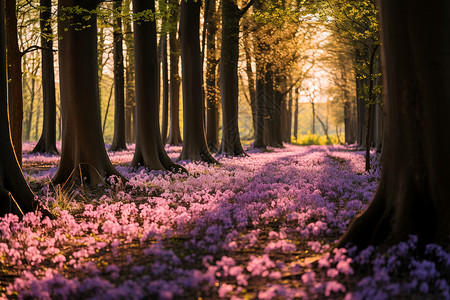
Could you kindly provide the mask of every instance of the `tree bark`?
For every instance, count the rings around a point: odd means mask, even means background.
[[[180,39],[182,67],[183,108],[183,148],[179,160],[204,161],[210,163],[218,163],[212,156],[207,145],[206,140],[203,118],[202,79],[202,66],[200,48],[199,32],[200,24],[200,12],[201,0],[185,0],[181,1],[180,18]]]
[[[169,145],[178,145],[182,144],[180,128],[180,119],[179,115],[180,103],[180,84],[181,82],[179,74],[179,66],[180,50],[179,41],[177,37],[177,27],[179,16],[179,0],[169,0],[169,6],[170,16],[169,23],[176,29],[172,29],[169,34],[169,43],[170,51],[169,55],[170,61],[170,95],[169,93],[170,109],[169,136],[167,142]]]
[[[295,140],[297,140],[298,122],[299,104],[298,96],[299,94],[298,88],[295,89],[294,98],[295,103],[294,116],[293,133]]]
[[[35,90],[35,78],[31,76],[31,86],[32,87],[28,86],[29,96],[29,108],[28,113],[25,118],[24,125],[24,131],[23,140],[28,141],[30,141],[31,135],[32,122],[34,111]],[[25,75],[24,74],[22,78],[24,83],[28,80],[27,79]]]
[[[120,15],[122,11],[122,0],[116,0],[113,4],[113,31],[113,49],[114,71],[114,97],[115,101],[114,122],[114,134],[111,146],[109,150],[112,151],[119,151],[127,149],[125,131],[125,102],[124,79],[123,47],[123,42],[122,21]]]
[[[370,244],[387,246],[408,238],[410,234],[417,235],[421,245],[432,242],[447,245],[450,232],[450,201],[450,191],[448,187],[450,163],[450,140],[442,137],[442,132],[447,132],[450,128],[450,123],[447,122],[450,109],[450,87],[448,83],[450,79],[450,6],[449,2],[433,0],[429,2],[418,0],[404,0],[400,1],[380,0],[379,5],[381,14],[382,38],[382,52],[384,72],[385,102],[385,119],[382,173],[379,186],[370,205],[365,212],[354,221],[339,242],[338,247],[344,246],[349,242],[363,248]]]
[[[34,195],[27,183],[23,175],[19,164],[14,152],[11,139],[8,116],[7,82],[6,71],[7,67],[6,58],[5,17],[5,5],[4,0],[0,0],[0,91],[0,182],[0,215],[2,216],[8,213],[13,213],[19,215],[34,211],[37,205],[34,199]]]
[[[37,152],[42,153],[58,154],[58,151],[56,147],[56,105],[55,84],[52,31],[51,18],[51,0],[41,0],[40,3],[41,8],[40,15],[41,39],[42,73],[42,77],[43,105],[44,115],[42,132],[39,140],[32,152],[33,153]]]
[[[21,58],[21,53],[19,49],[17,31],[16,1],[6,1],[5,9],[6,17],[6,28],[7,50],[8,72],[8,92],[10,128],[13,145],[19,164],[22,165],[22,133],[23,111],[22,79]]]
[[[165,152],[161,137],[159,126],[159,66],[157,52],[156,20],[138,20],[134,22],[135,75],[136,103],[136,147],[134,156],[130,167],[136,167],[143,166],[150,169],[157,170],[171,170],[176,171],[184,169],[172,161]],[[133,0],[133,11],[136,16],[146,11],[155,12],[155,0]]]
[[[238,96],[239,92],[238,77],[239,41],[239,23],[243,13],[239,8],[236,2],[232,0],[222,0],[222,37],[220,67],[220,89],[222,104],[222,139],[219,154],[224,154],[228,156],[237,156],[245,154],[241,143],[238,122]]]
[[[252,121],[254,132],[254,136],[256,136],[256,97],[255,84],[254,73],[252,69],[252,55],[250,43],[250,36],[248,33],[244,35],[243,39],[246,64],[246,71],[248,82],[248,87],[250,98],[250,105],[252,113]],[[247,30],[247,25],[244,23],[243,31],[246,32]]]
[[[164,145],[167,139],[168,127],[169,103],[169,92],[168,57],[167,53],[168,49],[167,44],[167,35],[165,32],[160,39],[160,54],[162,73],[162,116],[161,133],[161,137]]]
[[[264,71],[261,62],[256,61],[256,75],[255,98],[255,113],[256,111],[255,120],[255,139],[253,147],[262,149],[266,148],[266,145],[264,139],[266,116],[266,99],[265,95],[266,89],[265,90],[266,83],[265,85]]]
[[[127,20],[124,24],[124,29],[125,33],[124,38],[126,47],[127,57],[126,75],[125,82],[126,80],[125,105],[125,132],[126,142],[131,144],[135,142],[135,104],[134,73],[134,56],[133,35],[131,22]],[[131,0],[124,0],[123,11],[124,15],[128,15],[130,12],[130,6]]]
[[[209,149],[213,152],[217,152],[219,148],[219,103],[217,89],[217,71],[218,61],[216,57],[216,39],[217,27],[216,0],[210,0],[207,9],[209,9],[208,16],[208,21],[206,24],[207,37],[206,46],[206,56],[207,60],[206,73],[206,101],[207,105],[206,120],[206,138]]]
[[[60,88],[63,126],[61,159],[59,169],[52,181],[56,184],[62,184],[70,180],[85,182],[92,187],[104,183],[104,179],[114,175],[124,179],[112,165],[107,154],[102,136],[100,106],[98,90],[97,31],[97,20],[96,15],[89,12],[97,7],[97,0],[59,0],[58,7],[58,23],[60,75]],[[75,5],[88,12],[72,12]]]

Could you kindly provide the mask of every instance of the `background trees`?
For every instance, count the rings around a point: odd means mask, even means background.
[[[43,111],[44,109],[42,132],[41,136],[37,144],[33,150],[33,152],[42,152],[54,154],[58,153],[56,146],[56,93],[54,69],[53,42],[52,17],[51,18],[52,10],[51,0],[40,0],[40,15],[42,66],[42,85]],[[31,111],[30,115],[29,126],[31,123]]]
[[[276,1],[272,0],[257,5],[249,11],[239,24],[238,73],[237,97],[238,101],[238,124],[240,135],[245,145],[249,144],[253,138],[263,137],[263,145],[281,146],[283,142],[290,142],[292,133],[303,134],[315,132],[321,135],[325,134],[324,128],[316,118],[315,130],[311,130],[312,114],[305,111],[313,109],[304,96],[314,77],[320,76],[321,87],[317,92],[317,116],[326,123],[327,99],[346,98],[337,102],[345,106],[346,118],[332,118],[339,123],[328,126],[330,136],[336,140],[337,131],[344,132],[343,126],[347,128],[347,142],[352,144],[351,131],[359,131],[361,138],[357,139],[361,145],[366,144],[362,135],[367,129],[367,121],[355,125],[354,119],[367,120],[365,108],[354,114],[355,102],[369,91],[369,78],[373,77],[373,96],[374,100],[370,136],[375,138],[369,144],[380,147],[382,138],[379,133],[381,128],[379,118],[382,107],[378,98],[379,87],[378,64],[374,64],[374,76],[369,76],[367,72],[358,77],[354,70],[367,69],[371,57],[356,62],[356,50],[376,39],[377,25],[373,21],[374,11],[372,1],[359,1],[355,4],[342,0],[319,2]],[[123,1],[123,13],[119,12],[119,1],[113,11],[113,3],[106,2],[95,12],[100,15],[102,29],[98,31],[99,37],[99,71],[101,75],[99,83],[103,135],[106,142],[115,147],[114,133],[124,126],[114,121],[115,111],[122,106],[114,103],[114,90],[120,91],[120,84],[113,84],[114,66],[121,65],[113,63],[113,41],[118,39],[119,27],[123,27],[124,49],[117,49],[116,58],[123,52],[125,75],[125,135],[127,143],[133,142],[135,129],[133,27],[131,23],[130,0]],[[199,10],[203,17],[200,22],[200,31],[206,32],[204,53],[200,53],[207,61],[202,70],[204,97],[204,110],[207,141],[212,150],[217,150],[219,138],[228,136],[226,128],[236,127],[221,124],[227,121],[218,114],[222,110],[220,93],[232,89],[221,89],[216,84],[220,77],[215,74],[220,63],[219,56],[227,53],[232,47],[221,45],[223,21],[220,17],[223,6],[210,0]],[[168,144],[181,144],[181,129],[179,124],[183,117],[179,104],[180,91],[178,29],[180,3],[176,0],[162,1],[157,7],[156,22],[161,31],[156,34],[164,46],[164,35],[168,36],[168,53],[169,59],[168,78],[161,78],[161,88],[168,84],[169,109],[168,114]],[[21,58],[24,71],[24,140],[35,139],[36,132],[43,130],[43,110],[39,88],[42,77],[41,68],[31,63],[34,56],[30,54]],[[38,19],[37,0],[32,1],[18,0],[19,41],[20,51],[25,52],[33,43],[21,42],[24,36],[40,37],[40,33],[35,29]],[[338,62],[345,61],[345,71],[338,83],[336,72],[319,72],[316,70],[338,70]],[[123,20],[122,26],[115,26],[117,39],[113,39],[113,20]],[[59,120],[59,90],[56,86],[56,119]],[[338,86],[348,91],[339,95],[327,86]],[[319,45],[314,41],[324,39],[336,41],[332,43]],[[257,96],[264,95],[262,104],[256,108]],[[366,84],[354,88],[356,78],[367,78],[357,81]],[[56,135],[60,137],[60,126],[55,127]],[[163,119],[168,110],[165,106],[161,115]],[[257,127],[259,117],[264,125]],[[244,7],[248,2],[241,2],[238,7]],[[52,23],[56,23],[56,16],[52,15]],[[265,86],[262,93],[255,90],[261,91],[261,83]],[[337,50],[343,55],[338,59]],[[326,96],[332,90],[335,95]],[[260,128],[263,135],[256,134]],[[162,120],[162,131],[166,121]],[[25,22],[33,26],[24,26]]]
[[[229,3],[210,0],[198,9],[199,20],[195,35],[191,25],[180,26],[180,38],[187,33],[194,39],[207,29],[202,41],[207,49],[196,49],[197,39],[184,43],[185,64],[181,69],[185,73],[183,99],[200,99],[198,104],[185,104],[184,112],[180,116],[179,101],[180,93],[178,29],[179,13],[182,7],[176,0],[160,2],[154,13],[157,28],[162,28],[155,36],[161,40],[160,47],[164,48],[165,35],[169,36],[168,46],[170,65],[162,68],[170,73],[165,77],[158,74],[145,82],[146,87],[155,85],[155,80],[162,80],[155,88],[167,87],[170,105],[168,143],[181,144],[181,132],[194,137],[195,142],[186,141],[182,157],[214,161],[209,153],[207,145],[216,150],[218,137],[223,138],[222,151],[235,155],[244,151],[239,139],[243,131],[244,144],[249,144],[254,136],[254,146],[263,148],[267,146],[281,147],[283,143],[290,142],[292,133],[316,133],[327,136],[327,142],[331,144],[333,134],[339,141],[355,142],[355,132],[368,132],[365,137],[377,137],[377,141],[365,142],[359,137],[359,144],[380,145],[379,122],[354,123],[366,110],[355,113],[356,99],[373,99],[367,107],[373,110],[364,120],[378,120],[381,110],[378,98],[378,31],[375,6],[372,1],[359,1],[355,4],[342,0],[297,3],[299,1],[256,1],[253,8],[250,2]],[[137,15],[129,11],[131,4],[128,0],[123,2],[123,12],[121,2],[105,3],[89,12],[89,16],[99,16],[102,26],[98,33],[98,70],[102,137],[108,142],[112,142],[112,150],[125,149],[125,141],[133,142],[137,130],[136,121],[141,111],[135,107],[134,62],[135,48],[132,42],[134,27],[131,22]],[[39,68],[38,58],[22,57],[22,65],[27,72],[23,79],[26,114],[24,130],[26,139],[32,139],[41,130],[55,137],[60,127],[45,120],[57,120],[59,111],[48,105],[50,118],[42,118],[43,109],[40,103],[39,83],[43,79],[48,94],[60,92],[58,87],[51,87],[50,71]],[[38,1],[18,1],[19,52],[26,53],[39,46],[22,42],[25,36],[40,37],[47,36],[41,47],[46,54],[45,48],[50,48],[51,27],[57,20],[55,15],[48,15],[49,10],[35,8]],[[123,94],[121,57],[126,67],[126,97],[121,100]],[[314,91],[314,105],[309,104],[308,92],[316,82],[320,83]],[[42,34],[29,28],[37,28],[39,11],[42,13]],[[151,110],[155,120],[160,118],[158,102]],[[240,6],[249,11],[241,22]],[[47,0],[42,0],[43,7],[52,5]],[[217,78],[216,67],[220,65],[221,75]],[[151,142],[162,153],[163,142],[157,147]],[[56,146],[52,146],[50,152],[56,153]],[[146,91],[142,94],[148,97],[152,92]],[[219,78],[222,87],[215,86]],[[161,116],[167,114],[167,104]],[[54,106],[60,107],[58,97]],[[189,110],[197,106],[195,114]],[[224,114],[220,122],[219,110]],[[183,118],[183,129],[178,125]],[[205,125],[207,137],[204,146]],[[206,59],[206,69],[201,60]],[[112,100],[114,89],[116,102]],[[121,108],[125,101],[125,113]],[[137,153],[141,147],[138,141]],[[45,61],[53,61],[49,56]],[[113,120],[112,111],[117,117]],[[35,24],[30,26],[19,24]]]

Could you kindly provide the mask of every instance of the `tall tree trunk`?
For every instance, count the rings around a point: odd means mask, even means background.
[[[127,51],[127,58],[126,75],[125,82],[126,80],[125,107],[125,130],[126,142],[131,143],[135,142],[135,100],[134,77],[134,56],[133,35],[131,23],[129,20],[126,20],[124,24],[125,38],[124,38]],[[130,11],[130,6],[131,0],[125,0],[123,7],[123,15],[129,15]]]
[[[58,151],[56,147],[56,105],[55,84],[52,31],[51,18],[51,0],[41,0],[40,3],[41,8],[40,15],[41,41],[42,73],[43,111],[44,111],[42,132],[39,140],[32,152],[33,153],[37,152],[42,153],[58,154]]]
[[[283,147],[282,140],[282,111],[285,104],[285,97],[286,81],[285,77],[277,72],[278,74],[275,75],[275,79],[276,87],[274,87],[270,123],[270,146],[277,147]]]
[[[272,139],[274,111],[275,107],[275,102],[274,95],[275,97],[274,82],[274,74],[271,68],[273,66],[268,65],[265,72],[264,91],[264,102],[266,113],[264,117],[264,145],[269,146],[273,146],[274,142]]]
[[[167,0],[159,0],[159,11],[164,14],[162,21],[159,46],[159,55],[160,63],[162,71],[162,92],[162,113],[161,132],[161,136],[163,144],[165,145],[167,138],[168,133],[169,103],[169,77],[168,54],[168,24],[168,18],[166,13],[168,12],[168,4]]]
[[[294,113],[294,117],[293,134],[295,138],[296,141],[298,137],[298,135],[297,137],[298,127],[298,122],[299,104],[298,96],[299,94],[299,90],[297,87],[295,90],[294,96],[295,106]]]
[[[182,66],[183,110],[183,148],[179,160],[204,161],[210,163],[218,163],[212,156],[207,145],[206,140],[203,118],[202,79],[202,66],[200,48],[199,32],[200,24],[200,12],[201,0],[185,0],[181,1],[180,18],[180,39]]]
[[[248,83],[248,87],[250,98],[250,105],[252,113],[252,121],[254,132],[254,136],[256,136],[256,97],[254,73],[252,69],[252,62],[251,49],[250,34],[246,33],[248,34],[244,34],[243,40],[246,63],[246,71]],[[244,33],[248,30],[248,26],[244,23],[243,31]]]
[[[266,143],[266,139],[267,123],[268,112],[267,103],[267,88],[268,84],[267,79],[267,73],[266,66],[262,60],[256,59],[256,74],[255,97],[255,138],[253,147],[258,148],[265,149],[267,145]],[[262,41],[258,39],[255,39],[255,53],[259,54],[265,52],[268,46]],[[263,4],[261,0],[257,0],[255,3],[255,11],[261,11],[263,8]]]
[[[103,72],[104,66],[103,61],[103,57],[105,50],[105,41],[104,26],[102,25],[98,30],[97,54],[98,56],[98,92],[100,101],[100,105],[102,105],[102,92],[101,85],[103,77]]]
[[[378,48],[377,44],[372,51],[369,64],[369,82],[368,99],[367,116],[368,116],[366,124],[366,139],[365,146],[366,150],[365,159],[365,169],[367,172],[370,168],[370,149],[372,142],[373,115],[374,99],[374,78],[373,76],[374,72],[374,68],[376,53]]]
[[[10,127],[13,145],[19,164],[22,165],[22,133],[23,111],[22,79],[21,60],[21,53],[19,49],[17,31],[16,5],[16,1],[11,0],[6,2],[5,8],[6,18],[6,28],[7,50],[8,72],[8,92]]]
[[[156,20],[136,20],[134,24],[135,73],[136,103],[136,147],[134,156],[130,167],[136,167],[143,166],[155,170],[184,170],[182,167],[174,163],[168,156],[164,149],[161,137],[159,125],[159,66],[157,52]],[[145,11],[155,12],[155,0],[133,0],[133,10],[134,14],[138,15]]]
[[[4,215],[8,213],[14,213],[18,215],[25,213],[34,211],[35,207],[34,195],[26,182],[13,149],[9,127],[8,114],[7,84],[6,71],[7,67],[6,58],[5,17],[4,4],[4,0],[0,0],[0,29],[0,142],[0,170],[2,175],[0,178],[0,215]]]
[[[71,180],[79,180],[93,186],[103,183],[105,178],[115,175],[125,180],[112,165],[107,154],[102,136],[100,106],[98,91],[97,32],[97,17],[89,12],[97,7],[97,0],[59,0],[58,7],[58,34],[60,38],[58,42],[60,69],[60,86],[63,126],[61,160],[58,171],[52,181],[56,184],[61,184]],[[88,12],[72,12],[76,5]]]
[[[41,112],[40,111],[40,106],[37,106],[36,116],[35,125],[35,131],[34,140],[37,140],[38,138],[39,133],[40,117]],[[30,119],[30,123],[31,125],[31,121]]]
[[[241,18],[245,12],[240,10],[236,2],[232,0],[222,0],[222,39],[220,69],[220,88],[222,104],[222,140],[219,152],[229,156],[238,156],[245,153],[242,146],[240,138],[238,122],[238,96],[239,92],[238,77],[239,41],[239,23]]]
[[[283,134],[284,138],[283,142],[290,143],[291,143],[292,120],[293,104],[293,90],[291,90],[288,94],[288,101],[286,109],[286,119],[283,119],[285,123],[285,127],[283,131]]]
[[[168,58],[167,51],[168,53],[167,40],[167,35],[165,32],[160,39],[160,54],[162,73],[162,116],[161,133],[161,137],[164,145],[167,139],[168,129],[169,102],[169,81]]]
[[[114,71],[114,97],[115,101],[114,122],[114,134],[111,146],[109,150],[114,151],[127,150],[125,132],[125,102],[124,79],[123,47],[123,38],[121,14],[122,12],[122,0],[116,0],[113,4],[114,17],[113,31],[114,29],[113,38],[113,49]]]
[[[265,97],[266,88],[265,90],[266,85],[264,75],[264,71],[261,62],[256,61],[256,75],[255,98],[255,110],[256,114],[255,119],[255,139],[253,147],[256,148],[266,148],[265,140],[264,138],[266,117],[266,95]]]
[[[179,74],[179,66],[180,50],[179,41],[177,37],[177,27],[179,16],[179,0],[169,0],[169,6],[170,16],[169,23],[175,27],[175,30],[171,30],[169,34],[169,43],[170,51],[169,55],[170,61],[170,95],[169,93],[170,108],[169,135],[167,143],[171,145],[180,145],[182,142],[180,130],[180,119],[179,115],[180,103],[180,84],[181,82]]]
[[[207,67],[206,65],[206,102],[207,106],[206,117],[206,138],[209,149],[213,152],[217,152],[219,147],[219,103],[217,89],[217,69],[218,61],[216,57],[216,39],[217,27],[216,0],[210,0],[207,9],[209,9],[208,16],[208,21],[206,24],[207,37],[206,48]]]
[[[382,35],[382,52],[384,72],[385,102],[385,124],[382,169],[382,174],[378,188],[371,203],[365,212],[354,221],[340,241],[338,247],[345,246],[349,241],[362,249],[369,244],[387,246],[408,238],[410,234],[417,235],[421,245],[432,242],[447,245],[450,233],[450,192],[448,188],[450,163],[450,139],[442,139],[442,132],[450,131],[450,123],[447,122],[450,109],[450,75],[449,71],[450,67],[450,3],[443,1],[404,0],[400,1],[380,0]]]
[[[35,86],[35,78],[31,76],[31,86],[29,86],[29,108],[28,113],[25,118],[24,126],[25,131],[23,139],[26,141],[30,141],[31,135],[32,120],[33,118],[34,110],[35,90],[34,92]],[[26,81],[26,77],[24,75],[23,77],[24,81]]]

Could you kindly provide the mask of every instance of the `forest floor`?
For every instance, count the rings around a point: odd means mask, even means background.
[[[50,179],[56,173],[59,157],[25,154],[23,162],[26,177],[40,201],[57,215],[56,220],[40,220],[39,216],[28,214],[20,221],[12,214],[0,219],[0,297],[10,298],[65,299],[218,299],[412,299],[450,299],[450,255],[447,250],[435,245],[428,245],[425,256],[418,257],[415,236],[381,254],[371,247],[361,252],[351,249],[335,249],[334,245],[352,219],[367,206],[376,188],[379,176],[379,164],[374,160],[374,170],[364,173],[364,154],[344,146],[313,146],[303,147],[287,145],[281,149],[272,149],[268,152],[248,151],[249,156],[231,159],[219,156],[220,166],[183,162],[190,174],[176,174],[127,169],[134,147],[127,151],[110,153],[111,160],[129,181],[125,185],[112,177],[109,186],[94,189],[82,188],[68,190],[50,185]],[[166,149],[173,159],[179,155],[180,147],[170,147]],[[33,145],[25,143],[24,150],[31,149]]]

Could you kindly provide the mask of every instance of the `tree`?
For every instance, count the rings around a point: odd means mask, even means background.
[[[171,25],[169,32],[169,45],[170,51],[169,55],[170,65],[170,90],[169,94],[170,110],[169,135],[167,141],[168,144],[173,145],[180,145],[182,142],[180,130],[180,120],[179,116],[180,102],[180,83],[179,68],[180,48],[179,41],[177,37],[179,13],[179,0],[169,0],[169,20],[168,24]]]
[[[183,112],[183,147],[179,160],[204,161],[210,163],[218,163],[212,156],[207,145],[204,127],[203,116],[202,77],[202,66],[200,48],[199,32],[200,24],[200,12],[201,0],[185,0],[181,1],[180,18],[180,29],[179,33],[180,39],[182,66]]]
[[[18,160],[20,165],[22,164],[22,138],[23,106],[22,83],[22,79],[21,60],[22,54],[19,48],[18,41],[16,7],[16,1],[6,1],[5,9],[6,11],[6,27],[7,49],[8,73],[8,103],[11,133],[13,145]]]
[[[169,90],[168,49],[167,26],[168,22],[167,11],[167,0],[159,0],[159,9],[163,16],[162,20],[160,37],[159,48],[159,60],[161,65],[162,73],[162,113],[161,136],[164,145],[167,138],[168,127],[169,107]]]
[[[254,0],[250,0],[246,6],[241,11],[235,1],[231,0],[222,0],[222,39],[220,69],[220,86],[222,105],[222,140],[219,152],[231,156],[238,156],[245,153],[240,140],[238,121],[238,96],[239,92],[238,79],[239,39],[239,33],[240,31],[239,24],[242,17],[253,4]]]
[[[62,118],[62,146],[60,166],[52,182],[57,184],[64,183],[69,180],[79,180],[93,186],[104,183],[105,178],[114,175],[124,179],[112,165],[107,154],[102,134],[100,115],[100,107],[98,90],[97,55],[97,18],[95,12],[97,1],[93,0],[58,0],[58,23],[60,75],[60,87]]]
[[[357,115],[357,142],[366,148],[366,170],[370,170],[370,148],[373,143],[380,147],[382,138],[379,134],[374,134],[374,124],[381,123],[381,120],[376,120],[382,117],[379,109],[374,110],[375,105],[380,105],[378,94],[382,91],[380,87],[376,85],[379,74],[376,67],[379,63],[379,23],[377,19],[377,8],[374,0],[348,1],[327,1],[328,9],[322,10],[331,13],[334,28],[343,38],[347,39],[353,48],[355,59],[354,65],[356,81]],[[379,138],[378,142],[373,141],[375,136]],[[381,128],[380,125],[375,128]],[[331,18],[326,16],[328,20]]]
[[[217,28],[219,16],[216,10],[216,0],[208,0],[205,4],[205,13],[207,16],[208,20],[205,25],[206,29],[206,77],[205,81],[206,87],[205,91],[206,95],[206,136],[208,147],[212,152],[216,152],[219,147],[219,107],[220,105],[218,97],[217,78],[217,68],[219,61],[217,58],[216,43]]]
[[[56,147],[56,106],[55,83],[53,51],[53,37],[51,19],[52,10],[51,9],[51,0],[40,0],[40,16],[41,38],[42,72],[42,84],[44,116],[42,132],[39,140],[32,152],[58,154],[58,151]]]
[[[135,109],[134,70],[134,58],[133,39],[133,35],[131,23],[131,18],[125,18],[124,23],[124,37],[126,48],[126,79],[125,77],[126,85],[125,124],[125,130],[126,140],[129,144],[135,142],[135,125],[136,121],[135,114]],[[130,16],[130,8],[131,0],[125,0],[123,6],[123,15]]]
[[[256,66],[255,125],[255,138],[254,147],[263,148],[267,146],[282,147],[282,115],[286,113],[287,102],[286,96],[304,76],[300,75],[288,86],[287,79],[295,69],[301,69],[299,62],[303,57],[299,45],[312,34],[307,29],[303,33],[298,30],[302,28],[302,14],[310,14],[303,9],[298,9],[299,2],[292,1],[275,1],[255,1],[255,7],[253,15],[254,29],[253,35],[255,43],[254,47]]]
[[[450,233],[450,208],[448,183],[450,140],[442,137],[442,133],[450,129],[450,125],[447,121],[450,108],[450,88],[448,84],[450,63],[450,2],[435,0],[431,1],[409,0],[396,1],[379,0],[382,33],[383,78],[385,89],[385,122],[382,167],[382,174],[378,188],[369,207],[362,215],[356,218],[338,244],[338,248],[351,242],[363,249],[369,244],[387,246],[407,238],[411,234],[417,235],[422,245],[430,242],[447,244]]]
[[[0,216],[10,212],[19,215],[34,211],[37,205],[34,199],[34,195],[27,183],[23,175],[16,156],[13,149],[9,127],[8,114],[7,84],[6,71],[7,67],[6,60],[5,16],[5,5],[4,0],[0,0],[0,91],[0,167],[2,175],[0,179]]]
[[[127,150],[125,132],[125,102],[124,79],[123,47],[123,38],[121,14],[122,12],[122,0],[115,0],[113,4],[113,40],[114,74],[114,96],[115,102],[114,125],[114,134],[111,146],[109,150],[114,151]]]
[[[143,166],[156,170],[174,170],[172,171],[184,170],[182,167],[174,163],[168,156],[164,149],[159,128],[159,66],[157,54],[157,42],[155,12],[155,0],[133,0],[133,11],[137,19],[134,23],[135,74],[136,106],[136,147],[134,156],[130,166],[134,167]]]

